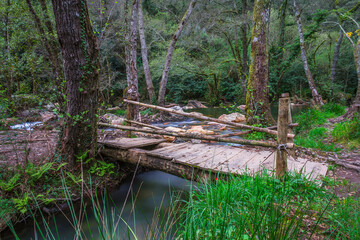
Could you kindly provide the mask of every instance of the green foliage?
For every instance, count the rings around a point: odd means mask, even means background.
[[[21,185],[18,182],[21,176],[19,173],[17,173],[8,180],[9,181],[0,180],[0,189],[4,191],[9,192],[13,190],[16,186]]]
[[[334,201],[334,205],[332,210],[329,215],[330,225],[330,232],[335,231],[335,235],[336,239],[357,239],[360,235],[360,197],[349,197],[344,199],[337,199]]]
[[[300,136],[296,136],[294,140],[295,144],[296,144],[303,147],[310,148],[319,149],[325,151],[330,151],[334,152],[339,151],[342,149],[337,147],[332,143],[327,143],[326,144],[325,139],[328,135],[328,131],[326,128],[322,127],[318,127],[310,130],[305,136],[301,135]]]
[[[319,188],[315,183],[307,180],[299,174],[288,176],[288,181],[282,182],[270,176],[265,172],[260,174],[250,175],[246,174],[241,177],[232,177],[226,180],[219,176],[217,177],[215,182],[206,182],[200,185],[198,189],[191,189],[189,200],[186,200],[183,207],[180,211],[180,217],[182,221],[178,230],[179,237],[184,239],[300,239],[305,236],[301,229],[303,223],[304,217],[309,210],[316,209],[323,213],[327,200],[327,192],[323,189]],[[309,231],[314,231],[318,222],[314,222]]]
[[[315,108],[310,108],[307,110],[296,116],[294,119],[295,122],[299,123],[299,126],[295,129],[296,133],[301,133],[306,132],[314,127],[321,125],[326,123],[328,118],[333,118],[342,115],[345,111],[345,107],[343,106],[332,103],[328,103],[330,104],[325,104],[320,110]]]
[[[51,170],[55,170],[52,167],[54,163],[55,162],[48,162],[41,166],[37,166],[32,164],[31,163],[26,166],[26,173],[30,175],[30,181],[29,179],[30,184],[34,186],[35,183],[47,173]]]
[[[345,122],[335,124],[334,129],[332,133],[333,138],[337,141],[342,143],[345,144],[351,148],[354,148],[359,147],[360,143],[360,114],[356,114],[353,119],[345,121]]]
[[[14,198],[13,201],[16,209],[23,214],[25,214],[27,211],[28,205],[29,207],[29,203],[31,200],[31,198],[30,198],[28,193],[26,191],[22,198]]]
[[[89,168],[90,173],[95,174],[98,176],[103,177],[105,174],[108,175],[114,174],[115,165],[112,163],[107,163],[103,161],[95,161],[91,167],[90,166],[90,170]]]

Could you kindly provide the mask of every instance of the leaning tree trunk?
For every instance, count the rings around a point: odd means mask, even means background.
[[[72,164],[76,163],[77,157],[87,154],[88,157],[95,157],[97,138],[97,117],[98,103],[99,81],[99,67],[98,52],[99,48],[97,39],[93,32],[89,18],[87,4],[85,0],[70,0],[66,1],[60,0],[52,0],[57,32],[62,54],[66,84],[66,113],[64,131],[61,138],[62,143],[61,154],[64,159]]]
[[[301,19],[299,7],[296,1],[297,0],[294,0],[294,6],[299,35],[300,43],[301,57],[304,67],[305,72],[309,85],[314,103],[317,106],[321,106],[324,104],[321,96],[318,92],[315,84],[313,78],[307,59],[305,48],[305,42],[303,33],[303,29]]]
[[[247,86],[246,103],[246,114],[247,120],[250,124],[261,123],[268,125],[275,122],[271,115],[269,99],[269,67],[268,38],[268,24],[270,20],[270,0],[259,0],[254,2],[253,23],[251,42],[251,57],[252,61],[250,67],[249,74],[249,78]]]
[[[172,38],[171,42],[169,46],[165,62],[162,78],[160,85],[160,87],[158,99],[158,103],[161,107],[165,105],[165,97],[166,89],[168,78],[172,57],[175,47],[175,45],[178,39],[179,38],[183,28],[189,18],[194,7],[197,1],[198,0],[192,0],[189,5],[188,9],[185,14],[176,31]]]
[[[150,102],[154,100],[155,93],[154,95],[154,89],[151,77],[148,59],[146,42],[145,40],[145,36],[143,22],[143,14],[142,9],[141,0],[139,0],[139,17],[138,15],[139,21],[139,32],[141,47],[142,58],[144,71],[147,88]]]

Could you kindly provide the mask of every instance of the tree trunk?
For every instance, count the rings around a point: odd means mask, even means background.
[[[66,113],[64,131],[61,138],[62,143],[61,154],[65,160],[75,165],[77,157],[87,154],[87,158],[95,157],[97,138],[97,117],[98,103],[99,81],[99,63],[98,56],[99,46],[90,23],[88,12],[87,4],[85,0],[71,0],[67,1],[59,0],[52,0],[58,38],[62,53],[66,83]]]
[[[130,47],[129,49],[130,41],[129,27],[128,18],[128,0],[126,0],[124,4],[124,13],[125,17],[124,36],[125,42],[124,46],[125,60],[126,71],[127,85],[129,86],[131,85],[130,62]]]
[[[251,44],[251,57],[252,61],[250,67],[249,74],[249,78],[247,86],[246,105],[246,116],[249,124],[261,123],[268,125],[275,123],[270,111],[269,94],[269,72],[268,33],[268,25],[270,18],[270,0],[259,0],[254,2],[253,23],[254,23],[252,31]]]
[[[55,83],[56,92],[57,96],[58,103],[64,103],[63,94],[63,74],[59,60],[59,54],[56,44],[55,46],[55,41],[53,29],[51,24],[50,19],[47,13],[46,3],[42,0],[41,2],[43,13],[45,16],[45,24],[50,34],[46,34],[41,22],[40,18],[36,12],[30,0],[26,0],[30,12],[34,20],[37,29],[40,35],[46,51],[48,59],[50,62]],[[60,109],[62,113],[64,111],[62,104],[60,104]],[[47,35],[53,38],[53,39],[48,40]]]
[[[330,79],[331,83],[334,83],[335,81],[335,77],[336,73],[337,65],[339,59],[341,43],[342,43],[344,34],[343,33],[343,32],[340,28],[339,37],[337,41],[334,49],[334,53],[333,58],[331,72]]]
[[[354,117],[355,113],[360,111],[360,37],[358,37],[358,39],[354,46],[354,58],[356,67],[358,82],[357,91],[354,99],[353,102],[346,113],[341,117],[344,119],[349,119]]]
[[[309,85],[314,103],[317,106],[321,106],[324,104],[321,95],[319,94],[315,85],[311,71],[309,67],[306,55],[305,46],[305,42],[303,33],[303,29],[301,19],[299,7],[296,1],[297,0],[294,0],[294,6],[295,12],[298,28],[300,43],[301,57],[304,67],[305,72]]]
[[[134,0],[132,6],[132,13],[130,41],[130,50],[131,48],[130,57],[130,85],[128,85],[127,97],[132,97],[129,99],[139,101],[138,85],[137,66],[137,33],[138,15],[138,11],[139,1],[138,0]],[[140,120],[139,111],[139,107],[137,106],[130,106],[130,110],[132,113],[132,118],[136,120]]]
[[[148,61],[147,48],[146,44],[145,37],[143,22],[143,14],[142,9],[141,0],[139,0],[139,32],[141,47],[142,59],[145,77],[148,92],[149,96],[150,104],[154,99],[154,89],[151,77],[149,65]]]
[[[4,37],[5,41],[4,52],[4,57],[6,64],[6,68],[4,76],[5,76],[6,80],[6,95],[9,102],[11,103],[12,95],[12,88],[13,82],[11,74],[12,71],[10,65],[11,60],[10,57],[10,36],[9,25],[10,23],[9,10],[11,6],[10,0],[7,0],[5,16],[5,28]]]
[[[247,0],[242,0],[242,9],[241,9],[243,21],[241,28],[242,34],[242,74],[242,78],[241,82],[242,86],[242,97],[245,101],[246,91],[247,78],[248,66],[248,41],[247,34],[248,30],[247,15],[247,8],[248,8],[247,4]]]
[[[198,0],[191,0],[188,9],[182,19],[174,35],[173,36],[169,46],[165,62],[162,78],[160,85],[160,87],[158,99],[158,103],[161,107],[165,105],[165,97],[166,89],[168,78],[172,57],[175,47],[175,45],[178,39],[179,38],[183,28],[189,18],[194,7],[197,1]]]

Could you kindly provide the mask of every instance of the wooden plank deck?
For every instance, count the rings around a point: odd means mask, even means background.
[[[146,150],[138,149],[147,146],[153,146],[164,141],[160,139],[133,138],[133,139],[123,138],[110,142],[102,142],[106,147],[104,154],[113,157],[123,156],[119,160],[127,162],[136,163],[137,159],[141,159],[140,164],[149,167],[153,166],[161,170],[161,166],[166,166],[165,170],[171,169],[177,173],[186,170],[189,174],[195,169],[197,173],[201,171],[240,174],[246,171],[257,172],[265,168],[269,170],[275,170],[275,149],[270,148],[262,150],[258,148],[248,148],[234,147],[222,145],[199,144],[187,143],[176,144],[151,150]],[[288,159],[288,170],[305,173],[311,180],[320,176],[325,176],[328,168],[325,163],[312,162],[301,158],[295,159],[289,156]],[[117,154],[116,149],[121,149],[121,154]]]
[[[191,166],[195,168],[199,168],[210,171],[220,171],[226,173],[242,174],[244,171],[257,172],[265,168],[269,170],[275,170],[275,151],[266,150],[260,151],[256,149],[246,149],[221,145],[196,144],[186,143],[182,143],[180,149],[176,146],[157,149],[147,152],[147,155],[152,156],[160,157],[164,156],[166,159],[170,159],[174,162],[180,164]],[[307,175],[312,179],[321,176],[325,176],[328,168],[326,164],[316,162],[312,162],[301,158],[295,159],[291,157],[288,157],[288,170],[293,171],[300,172],[300,171]]]

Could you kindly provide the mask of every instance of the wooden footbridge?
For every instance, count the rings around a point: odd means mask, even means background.
[[[300,158],[294,158],[293,149],[294,145],[292,141],[294,136],[290,129],[291,119],[288,94],[279,100],[279,113],[277,131],[267,128],[257,128],[255,129],[248,125],[223,121],[203,116],[195,116],[198,118],[205,120],[215,121],[234,126],[249,129],[246,133],[257,131],[265,132],[269,134],[277,135],[277,142],[267,141],[255,141],[233,138],[217,136],[206,136],[199,134],[177,133],[157,129],[143,128],[137,128],[130,126],[115,126],[107,124],[98,124],[103,126],[116,128],[129,131],[143,132],[152,134],[167,135],[191,139],[200,139],[209,141],[237,143],[243,144],[239,147],[236,147],[211,143],[209,144],[202,143],[198,144],[190,143],[167,143],[165,139],[147,138],[121,138],[111,141],[99,141],[99,144],[103,145],[101,152],[102,155],[125,162],[163,171],[190,179],[196,178],[202,176],[207,176],[210,172],[215,173],[220,172],[226,174],[230,173],[235,174],[241,174],[245,172],[256,172],[266,169],[276,172],[276,175],[280,178],[284,175],[286,171],[292,171],[301,172],[307,175],[311,179],[326,175],[327,169],[327,164],[315,162]],[[155,106],[132,101],[127,101],[129,105],[132,104],[143,105],[161,110],[183,115],[187,115],[190,113],[179,112]],[[136,122],[130,120],[133,124]],[[247,145],[256,145],[256,147]]]

